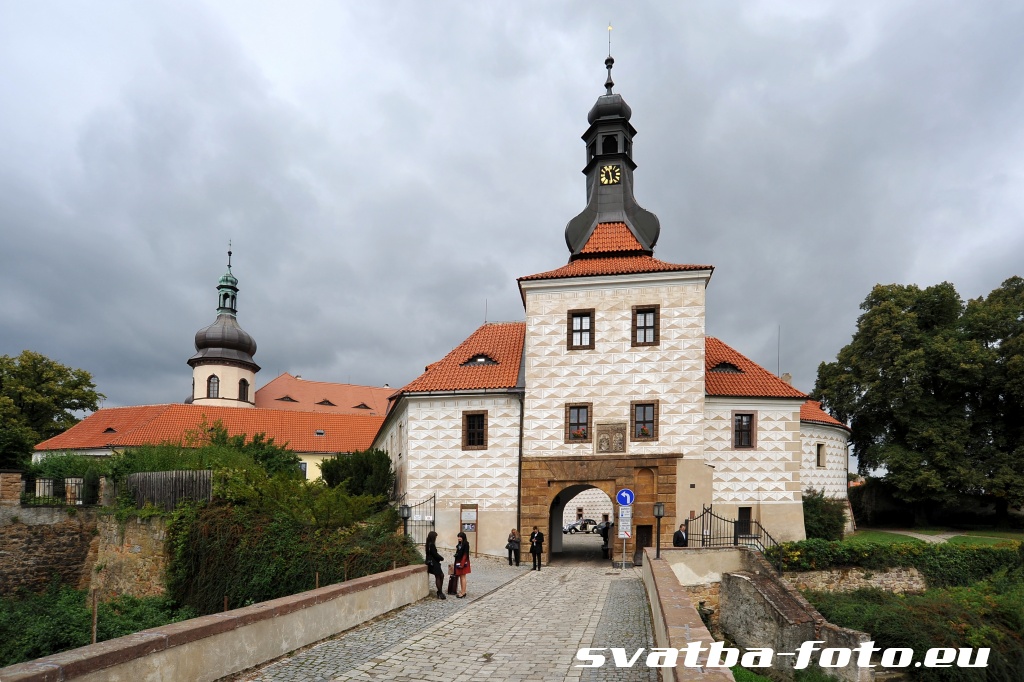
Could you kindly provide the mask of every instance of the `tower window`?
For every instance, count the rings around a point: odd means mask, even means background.
[[[567,345],[569,350],[586,349],[594,349],[594,308],[585,310],[568,310],[567,328]]]
[[[245,379],[240,379],[238,386],[238,400],[247,402],[249,399],[249,382]]]
[[[631,416],[632,426],[631,430],[632,434],[631,441],[658,440],[658,402],[643,402],[635,401],[631,403],[632,412]]]
[[[211,375],[207,381],[207,398],[219,398],[219,378],[215,375]]]
[[[618,152],[618,141],[614,135],[603,136],[602,143],[602,154],[613,154]]]
[[[565,406],[565,442],[590,442],[591,438],[591,430],[592,404],[587,403],[583,404],[570,404]]]
[[[632,346],[656,346],[660,343],[659,327],[660,305],[652,306],[634,306],[632,321]]]
[[[587,149],[588,151],[588,161],[596,156],[596,142],[591,142]]]

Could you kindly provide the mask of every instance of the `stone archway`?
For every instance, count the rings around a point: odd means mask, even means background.
[[[576,509],[582,509],[583,519],[596,521],[613,520],[614,510],[610,494],[597,485],[580,483],[569,485],[556,494],[552,500],[548,516],[549,522],[546,534],[549,539],[549,555],[551,559],[564,558],[575,560],[596,560],[601,558],[602,536],[595,532],[589,527],[577,533],[564,534],[563,530],[564,524],[577,521]],[[580,495],[591,490],[594,494]]]
[[[535,525],[546,534],[545,560],[549,561],[557,546],[561,551],[561,515],[565,505],[576,493],[589,488],[598,488],[613,500],[617,490],[625,487],[635,490],[638,482],[643,481],[645,488],[650,488],[650,499],[638,499],[634,507],[634,523],[653,524],[652,510],[654,501],[663,501],[666,506],[666,516],[673,518],[675,514],[676,474],[679,456],[651,456],[636,455],[625,457],[597,456],[523,457],[522,490],[520,502],[522,531],[526,538]],[[626,541],[628,557],[635,551],[634,539]]]

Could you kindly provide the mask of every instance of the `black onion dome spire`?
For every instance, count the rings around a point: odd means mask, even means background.
[[[195,347],[197,352],[188,360],[188,364],[193,367],[202,364],[225,364],[244,367],[255,372],[260,369],[253,359],[257,346],[252,336],[242,329],[237,321],[237,280],[231,272],[231,250],[228,254],[228,270],[220,279],[217,287],[218,293],[218,314],[216,320],[210,325],[198,331],[195,336]]]
[[[565,232],[566,242],[571,254],[570,261],[578,258],[597,225],[605,223],[625,223],[645,253],[652,254],[660,233],[660,222],[655,214],[639,206],[633,195],[633,172],[637,167],[632,158],[632,144],[637,132],[630,123],[632,111],[621,95],[613,92],[614,83],[611,76],[614,59],[609,55],[604,62],[608,73],[605,84],[606,92],[598,98],[588,114],[589,127],[582,137],[587,148],[587,163],[582,172],[587,176],[587,207],[567,224]]]

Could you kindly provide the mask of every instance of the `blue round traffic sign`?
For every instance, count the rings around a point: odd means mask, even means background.
[[[616,495],[616,500],[620,505],[627,506],[632,505],[635,499],[635,494],[631,489],[623,488],[618,491]]]

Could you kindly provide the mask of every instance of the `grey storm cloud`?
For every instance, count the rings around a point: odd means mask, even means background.
[[[402,386],[484,322],[524,318],[515,278],[565,264],[564,224],[582,208],[585,115],[603,88],[608,19],[613,22],[614,81],[634,111],[637,200],[662,219],[659,259],[716,266],[708,291],[707,330],[771,370],[790,371],[801,389],[812,389],[818,363],[831,360],[852,334],[861,302],[875,282],[954,283],[967,298],[983,295],[1020,271],[1024,121],[1021,61],[1024,11],[1013,3],[899,2],[543,2],[505,3],[166,2],[0,3],[0,314],[0,354],[32,349],[93,373],[109,405],[181,401],[190,392],[192,336],[215,317],[215,286],[232,240],[242,325],[257,339],[261,384],[284,370],[318,380]]]

